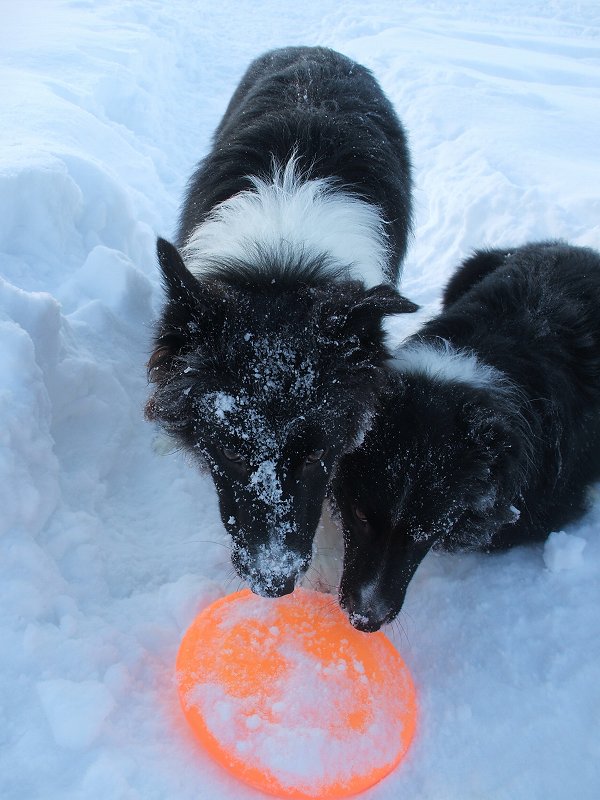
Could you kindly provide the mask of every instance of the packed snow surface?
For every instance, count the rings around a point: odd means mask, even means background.
[[[143,417],[151,326],[162,301],[153,248],[156,235],[172,236],[184,187],[248,62],[265,49],[288,44],[329,44],[373,69],[408,129],[415,170],[415,230],[404,271],[403,292],[424,307],[422,313],[390,322],[391,339],[397,341],[438,308],[441,288],[455,265],[474,248],[555,237],[600,249],[600,8],[595,0],[464,0],[340,2],[336,0],[256,0],[252,3],[137,0],[26,0],[3,4],[0,34],[2,121],[0,131],[0,789],[2,800],[215,800],[244,800],[260,796],[231,777],[199,749],[180,711],[174,677],[175,655],[183,633],[201,607],[237,587],[212,485],[177,453],[167,452]],[[596,800],[600,795],[600,498],[593,489],[588,516],[542,545],[499,555],[430,555],[413,579],[399,623],[388,631],[415,678],[420,700],[419,728],[410,753],[399,769],[367,794],[374,800],[413,798],[453,800]],[[215,398],[215,413],[227,413],[227,398]]]

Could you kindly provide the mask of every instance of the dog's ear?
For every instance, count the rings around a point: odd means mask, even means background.
[[[379,284],[363,293],[349,311],[347,320],[349,325],[356,331],[362,330],[367,331],[374,328],[378,329],[384,316],[402,313],[413,313],[419,310],[419,306],[396,291],[392,286],[385,284]]]
[[[326,325],[336,338],[351,342],[358,342],[361,349],[377,357],[385,357],[384,340],[382,325],[383,318],[388,315],[403,313],[413,313],[420,309],[417,305],[400,294],[391,285],[381,284],[366,290],[362,287],[351,290],[349,294],[334,299],[328,310]]]
[[[165,239],[158,237],[157,242],[157,255],[164,287],[169,300],[186,303],[191,297],[197,297],[200,293],[201,284],[189,270],[186,266],[177,248]]]
[[[149,380],[154,383],[160,382],[173,370],[177,356],[186,350],[200,349],[204,341],[220,329],[220,321],[226,312],[228,293],[225,287],[217,283],[200,281],[189,271],[176,247],[160,237],[157,242],[157,255],[166,294],[166,303],[163,309],[154,343],[154,349],[149,359],[147,367]]]
[[[519,423],[513,421],[504,414],[490,409],[484,410],[477,406],[472,414],[469,430],[465,432],[464,441],[472,445],[471,455],[477,454],[480,464],[482,476],[482,485],[487,486],[493,493],[494,501],[487,512],[491,519],[493,515],[500,524],[514,521],[514,513],[510,510],[512,502],[520,494],[525,478],[524,471],[526,459],[527,435],[524,430],[519,430]]]

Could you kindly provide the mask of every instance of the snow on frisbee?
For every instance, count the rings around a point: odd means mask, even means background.
[[[196,736],[216,760],[243,781],[263,791],[286,798],[340,798],[363,791],[389,774],[406,754],[414,734],[416,718],[415,688],[404,661],[383,633],[366,634],[353,629],[332,597],[303,589],[276,600],[258,597],[246,589],[218,600],[199,614],[184,636],[176,661],[178,689],[183,711]]]

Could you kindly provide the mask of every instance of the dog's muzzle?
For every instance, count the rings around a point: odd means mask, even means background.
[[[297,584],[308,568],[311,559],[289,549],[285,549],[280,543],[274,545],[262,544],[253,550],[234,546],[232,553],[232,562],[239,575],[248,583],[249,587],[254,593],[264,597],[273,598],[280,597],[293,592]]]

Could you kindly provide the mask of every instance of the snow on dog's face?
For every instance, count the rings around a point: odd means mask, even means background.
[[[518,478],[515,464],[520,448],[516,430],[510,430],[488,402],[481,402],[482,389],[450,383],[438,383],[416,375],[402,378],[383,402],[361,447],[341,459],[333,485],[336,501],[343,520],[345,553],[339,596],[353,626],[369,633],[394,619],[402,608],[408,586],[420,562],[435,544],[443,541],[445,549],[485,548],[498,526],[515,520],[515,509],[510,506]]]
[[[290,592],[310,563],[313,540],[327,486],[336,460],[355,443],[369,417],[380,376],[379,364],[386,355],[382,342],[381,321],[383,314],[416,308],[387,286],[365,291],[358,283],[336,284],[314,280],[302,283],[284,276],[259,282],[244,275],[243,267],[200,282],[187,270],[175,248],[160,239],[159,256],[168,295],[148,371],[155,388],[147,407],[147,416],[158,421],[181,444],[210,468],[218,494],[222,519],[233,540],[232,561],[240,576],[260,595],[277,596]],[[223,277],[237,274],[237,281]]]

